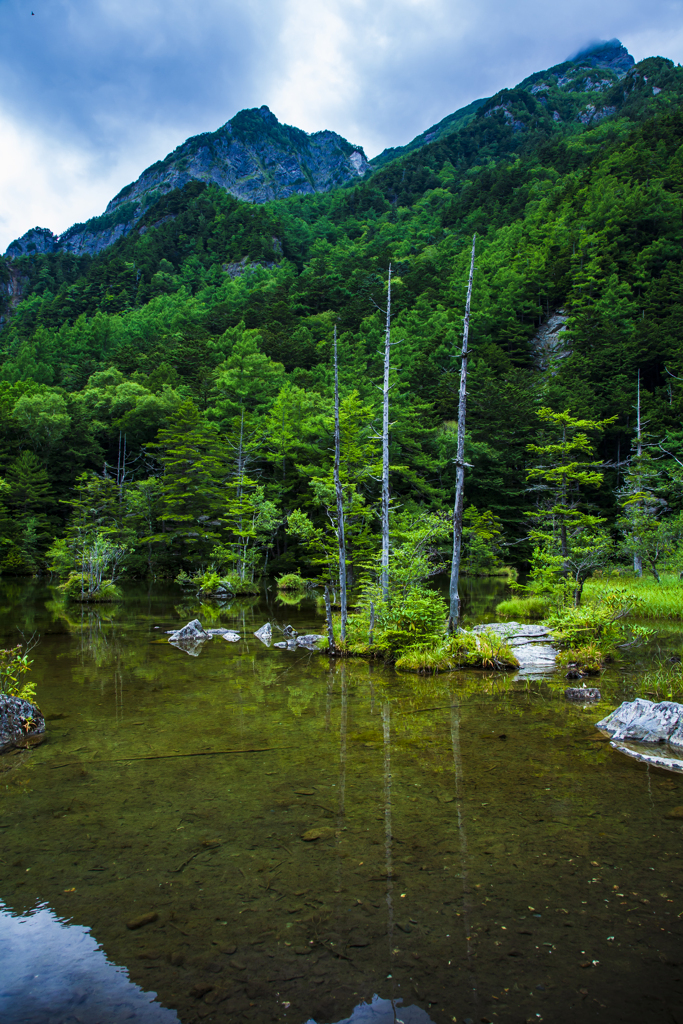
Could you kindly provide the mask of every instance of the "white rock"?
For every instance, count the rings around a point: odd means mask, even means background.
[[[259,630],[255,631],[254,635],[269,647],[272,639],[272,630],[270,622],[266,622]]]
[[[200,621],[196,619],[190,622],[179,630],[175,631],[170,635],[169,640],[179,642],[202,641],[210,638],[210,634],[205,631]]]
[[[626,702],[605,718],[597,723],[597,727],[610,736],[612,740],[617,742],[627,740],[649,743],[667,742],[673,746],[683,747],[683,705],[673,702],[664,701],[657,704],[643,698],[637,698],[631,702]]]
[[[540,674],[554,669],[557,652],[550,642],[553,637],[546,627],[539,624],[522,624],[513,621],[502,623],[498,622],[481,624],[473,627],[472,632],[476,634],[486,630],[499,634],[506,640],[519,664],[519,671],[526,675]]]

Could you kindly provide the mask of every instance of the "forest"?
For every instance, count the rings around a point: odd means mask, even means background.
[[[0,283],[5,286],[0,335],[0,571],[5,575],[55,574],[71,596],[111,597],[125,578],[192,580],[208,593],[220,585],[235,593],[249,592],[265,574],[339,584],[339,520],[335,478],[335,337],[339,380],[339,468],[346,546],[346,584],[376,596],[381,574],[382,402],[389,269],[391,265],[389,444],[390,581],[397,594],[412,596],[390,628],[429,631],[444,609],[426,582],[450,570],[456,473],[462,334],[472,239],[477,236],[469,334],[462,571],[471,574],[530,573],[533,594],[549,593],[560,582],[578,607],[584,583],[595,574],[630,569],[658,581],[663,568],[676,569],[683,519],[683,112],[683,70],[661,57],[636,64],[618,113],[585,123],[556,120],[527,90],[506,90],[481,107],[466,126],[380,167],[365,181],[329,192],[253,206],[197,181],[158,199],[137,229],[96,257],[38,253],[0,261]]]

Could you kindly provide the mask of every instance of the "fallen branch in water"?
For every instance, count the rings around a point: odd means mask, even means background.
[[[208,756],[262,752],[267,752],[285,749],[269,747],[270,748],[252,748],[215,751],[206,751],[157,755],[132,756],[119,758],[97,759],[86,761],[69,762],[46,766],[54,769],[72,766],[77,767],[87,764],[92,765],[127,762],[132,761],[143,761],[203,756]]]

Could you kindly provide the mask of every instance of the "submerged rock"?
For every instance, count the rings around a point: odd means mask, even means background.
[[[0,694],[0,752],[4,751],[13,747],[28,747],[40,743],[45,737],[45,720],[37,706],[28,701],[18,697],[13,697],[6,694]]]
[[[323,635],[313,634],[308,634],[295,637],[297,646],[312,648],[319,642],[325,639]]]
[[[234,641],[241,639],[240,634],[237,633],[225,627],[221,627],[217,628],[211,628],[204,631],[209,637],[222,637],[227,640]]]
[[[584,703],[596,702],[601,700],[601,692],[598,688],[592,687],[582,687],[567,688],[565,691],[565,698],[573,702]]]

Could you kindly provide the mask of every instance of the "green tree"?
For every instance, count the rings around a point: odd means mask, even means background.
[[[168,426],[158,431],[157,441],[147,447],[156,453],[163,467],[162,486],[162,510],[158,518],[161,528],[154,538],[180,553],[181,558],[191,561],[207,558],[212,547],[221,541],[224,530],[223,518],[226,504],[226,484],[229,474],[224,451],[215,424],[207,423],[191,400],[185,400],[178,408]]]
[[[48,551],[51,569],[67,579],[60,586],[69,596],[85,601],[107,600],[119,595],[116,584],[125,566],[125,560],[131,548],[133,539],[131,529],[124,521],[117,486],[112,479],[83,473],[77,480],[74,497],[65,503],[72,509],[66,526],[65,537],[55,540]]]
[[[537,414],[551,435],[545,444],[530,444],[527,449],[541,464],[527,470],[527,477],[537,498],[536,510],[529,514],[533,521],[530,537],[534,546],[532,562],[532,587],[543,590],[558,584],[562,591],[562,581],[571,580],[574,606],[579,607],[585,581],[608,560],[612,547],[609,534],[605,527],[606,519],[587,512],[586,499],[581,490],[587,487],[598,488],[602,481],[603,473],[587,431],[600,432],[615,419],[593,421],[572,417],[568,409],[560,414],[545,406]]]

